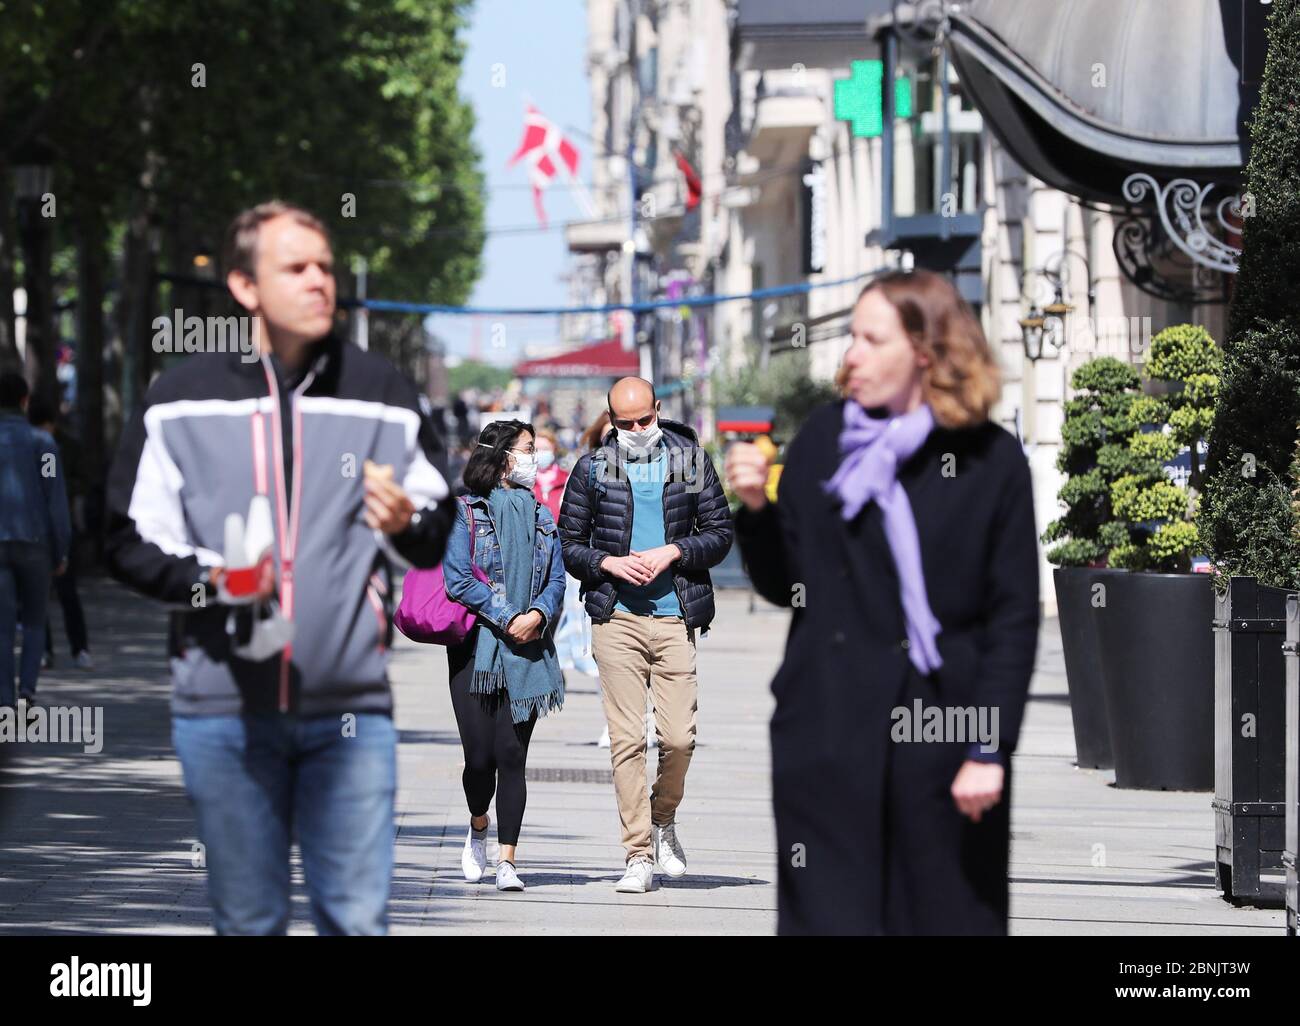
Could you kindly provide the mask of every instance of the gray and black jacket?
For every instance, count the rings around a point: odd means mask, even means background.
[[[686,627],[705,630],[714,618],[715,606],[709,568],[721,562],[731,547],[735,531],[726,498],[708,453],[699,446],[695,432],[685,425],[660,418],[662,443],[669,455],[663,497],[665,542],[677,544],[683,555],[670,569]],[[559,526],[566,570],[581,582],[586,610],[595,624],[609,620],[618,598],[618,580],[599,568],[606,556],[626,556],[630,549],[634,503],[623,464],[624,458],[611,428],[598,449],[581,457],[570,475],[562,503]]]
[[[388,567],[392,555],[422,568],[439,563],[455,509],[448,497],[443,446],[421,411],[415,387],[382,357],[330,336],[315,345],[298,379],[283,374],[271,356],[247,363],[239,353],[197,355],[161,375],[148,390],[143,407],[126,428],[109,480],[108,557],[114,576],[144,594],[180,607],[172,621],[173,712],[177,715],[223,715],[278,711],[310,716],[348,712],[392,712],[386,660],[391,639]],[[223,564],[224,522],[229,513],[244,515],[257,492],[267,493],[275,522],[278,598],[296,633],[284,654],[255,663],[233,655],[231,647],[247,639],[251,613],[241,608],[232,622],[208,580],[208,568]],[[389,539],[365,525],[363,464],[366,459],[388,465],[419,511],[406,531]]]

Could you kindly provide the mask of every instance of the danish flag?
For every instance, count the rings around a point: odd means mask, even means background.
[[[564,168],[570,181],[575,178],[579,159],[578,151],[564,136],[557,126],[541,114],[531,103],[526,107],[523,139],[506,166],[511,167],[521,160],[527,161],[537,215],[544,228],[547,223],[541,195]]]

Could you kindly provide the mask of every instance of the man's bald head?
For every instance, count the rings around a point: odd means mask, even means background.
[[[638,431],[650,426],[658,416],[659,406],[652,383],[640,377],[630,376],[618,380],[609,390],[607,401],[614,426],[623,430]]]

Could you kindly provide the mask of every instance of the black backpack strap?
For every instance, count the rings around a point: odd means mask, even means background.
[[[599,495],[604,496],[606,489],[604,482],[606,474],[605,469],[607,460],[603,446],[592,452],[588,465],[588,491],[595,490]],[[601,473],[597,475],[597,459],[601,465]]]

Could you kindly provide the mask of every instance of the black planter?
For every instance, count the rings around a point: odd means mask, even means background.
[[[1283,647],[1288,590],[1260,585],[1254,577],[1231,577],[1228,590],[1216,596],[1214,620],[1215,734],[1215,791],[1216,883],[1224,898],[1239,903],[1277,905],[1276,892],[1267,899],[1261,893],[1260,870],[1280,867],[1284,838],[1285,757],[1285,669]]]
[[[1109,725],[1117,788],[1211,791],[1214,781],[1214,692],[1212,622],[1214,595],[1208,575],[1133,573],[1112,574],[1105,578],[1105,606],[1096,611]]]
[[[1080,767],[1109,769],[1114,765],[1110,742],[1097,625],[1099,609],[1093,606],[1093,583],[1126,571],[1081,567],[1056,568],[1053,573],[1067,682],[1076,747],[1076,762]]]
[[[1287,598],[1284,653],[1286,680],[1286,726],[1284,848],[1282,859],[1286,871],[1285,887],[1286,927],[1288,935],[1295,936],[1300,928],[1300,889],[1297,877],[1298,836],[1300,832],[1300,654],[1300,596],[1293,594]]]

